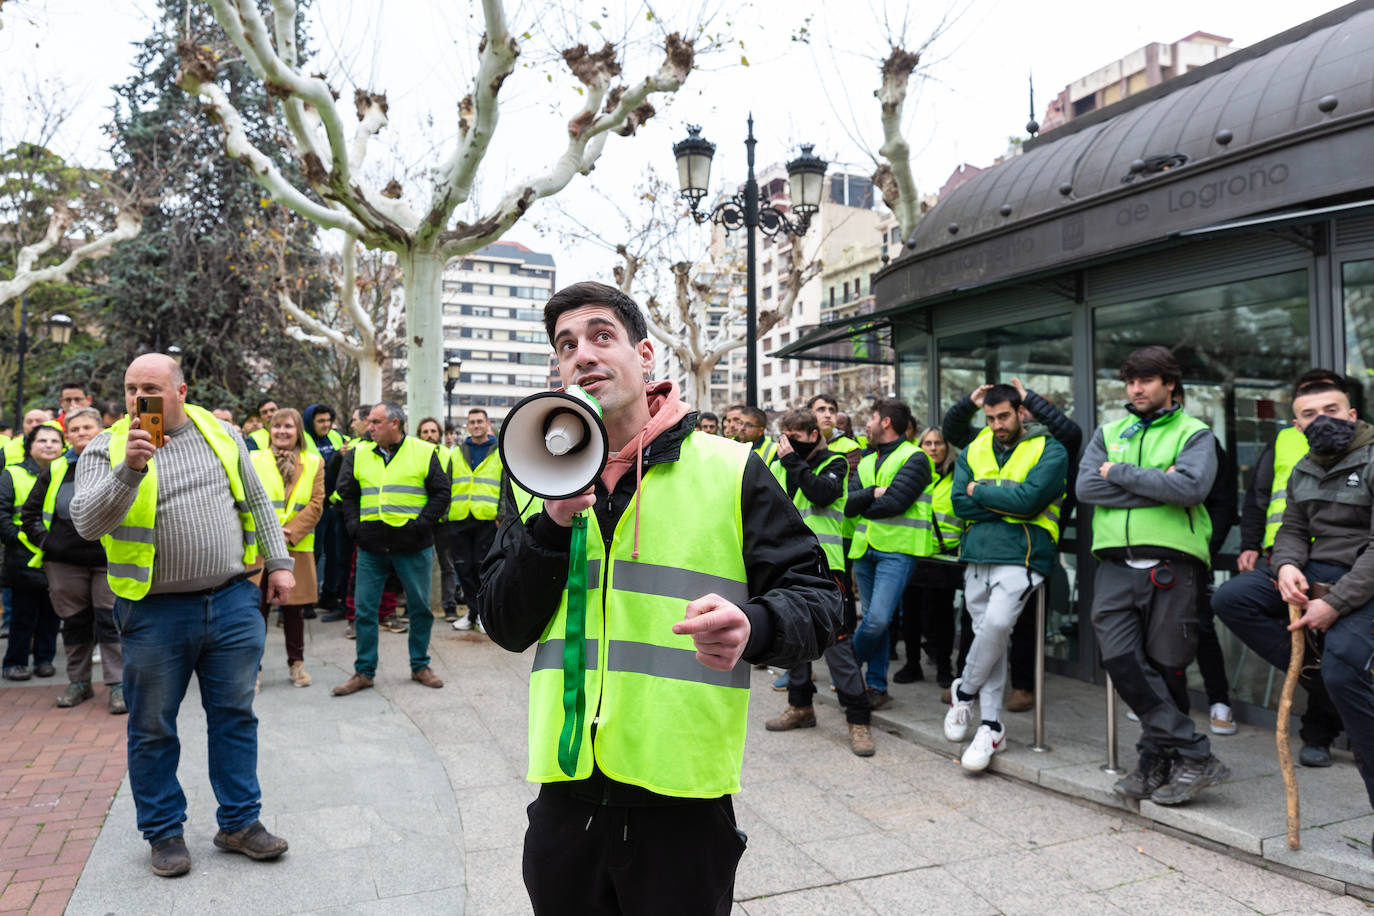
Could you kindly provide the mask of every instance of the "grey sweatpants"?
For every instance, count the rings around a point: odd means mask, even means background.
[[[1010,635],[1034,588],[1043,582],[1043,575],[1019,565],[969,563],[965,570],[964,595],[974,634],[961,675],[960,690],[964,695],[978,695],[981,720],[1000,722],[1007,671],[1007,657]]]
[[[1195,560],[1168,560],[1153,568],[1135,569],[1118,559],[1101,559],[1094,579],[1094,602],[1091,617],[1105,668],[1111,674],[1116,691],[1140,718],[1143,732],[1137,750],[1167,756],[1205,759],[1211,754],[1208,737],[1197,731],[1191,718],[1181,712],[1172,698],[1168,680],[1179,681],[1196,654],[1198,630],[1196,593],[1203,566]],[[1166,588],[1155,583],[1166,577],[1155,572],[1166,568],[1173,573],[1173,585]]]

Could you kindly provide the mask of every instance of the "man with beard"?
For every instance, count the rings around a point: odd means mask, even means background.
[[[1196,593],[1209,566],[1211,523],[1204,504],[1218,470],[1215,438],[1205,424],[1183,411],[1181,368],[1168,348],[1150,345],[1130,353],[1120,371],[1128,395],[1127,416],[1099,427],[1085,450],[1076,483],[1079,501],[1095,507],[1092,517],[1093,552],[1098,561],[1091,617],[1104,663],[1118,693],[1138,715],[1142,728],[1137,767],[1113,786],[1120,797],[1169,805],[1181,804],[1229,776],[1229,769],[1211,754],[1210,743],[1172,699],[1196,652],[1198,638]]]
[[[1035,587],[1043,584],[1056,560],[1060,510],[1067,476],[1068,456],[1064,446],[1050,436],[1044,425],[1021,422],[1022,396],[1016,387],[999,384],[987,388],[982,399],[986,425],[956,461],[952,490],[953,512],[968,523],[960,541],[960,559],[965,562],[964,595],[975,634],[960,676],[951,685],[951,706],[944,723],[946,739],[962,743],[973,725],[973,703],[977,699],[981,721],[970,744],[960,758],[963,768],[977,772],[987,768],[993,755],[1005,748],[1005,732],[1000,719],[1006,682],[1008,645],[1011,632]]]

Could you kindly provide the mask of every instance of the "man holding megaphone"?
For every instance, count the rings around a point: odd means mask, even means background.
[[[735,869],[746,840],[735,824],[731,795],[739,790],[751,662],[787,667],[816,658],[832,642],[841,622],[840,598],[817,541],[763,462],[747,446],[693,431],[696,417],[670,381],[645,382],[654,357],[643,315],[634,301],[610,285],[583,281],[557,292],[545,306],[546,327],[569,395],[538,395],[515,406],[502,429],[501,449],[511,485],[497,542],[482,567],[481,615],[493,640],[513,652],[537,644],[530,684],[529,779],[544,785],[529,811],[523,874],[536,914],[602,911],[729,914]]]

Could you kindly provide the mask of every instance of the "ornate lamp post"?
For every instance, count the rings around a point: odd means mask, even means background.
[[[21,317],[17,341],[16,400],[15,425],[18,429],[22,423],[24,399],[25,369],[25,358],[29,349],[28,316],[26,297],[21,294]],[[43,321],[38,332],[39,338],[52,340],[59,348],[64,346],[69,342],[74,330],[75,324],[74,320],[66,314],[58,313]]]
[[[697,209],[709,186],[710,168],[716,146],[702,137],[699,125],[688,125],[688,137],[672,146],[678,169],[681,196],[690,201],[692,217],[699,225],[709,220],[723,227],[726,233],[746,229],[747,287],[746,331],[747,374],[746,403],[757,407],[757,310],[756,229],[770,236],[784,235],[801,236],[808,230],[810,217],[820,209],[827,162],[813,154],[813,144],[801,144],[801,155],[787,164],[793,221],[788,214],[769,205],[759,206],[759,191],[754,171],[754,150],[753,119],[750,113],[745,143],[747,152],[747,176],[743,191],[723,201],[707,213]]]
[[[165,350],[165,354],[170,357],[180,366],[182,363],[184,355],[182,348],[175,344],[169,344]]]
[[[453,427],[453,390],[460,378],[462,361],[459,356],[451,356],[446,362],[444,388],[446,396],[447,422],[447,427]]]

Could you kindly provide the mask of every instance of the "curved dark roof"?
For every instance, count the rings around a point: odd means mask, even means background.
[[[1256,46],[1250,56],[1243,50],[1201,69],[1214,74],[1195,73],[1161,85],[1161,96],[1147,101],[1130,99],[1103,110],[1083,127],[1072,122],[1028,145],[1026,153],[980,173],[955,189],[919,222],[904,257],[917,257],[1103,193],[1120,190],[1135,161],[1179,154],[1188,157],[1180,169],[1206,168],[1210,160],[1331,119],[1374,109],[1374,8],[1350,14],[1348,7],[1331,15],[1348,17],[1284,42],[1289,32]],[[1335,97],[1338,106],[1331,112],[1320,111],[1318,101],[1328,96]],[[1217,137],[1225,130],[1231,134],[1229,143],[1219,143]],[[1148,184],[1148,174],[1134,180]]]

